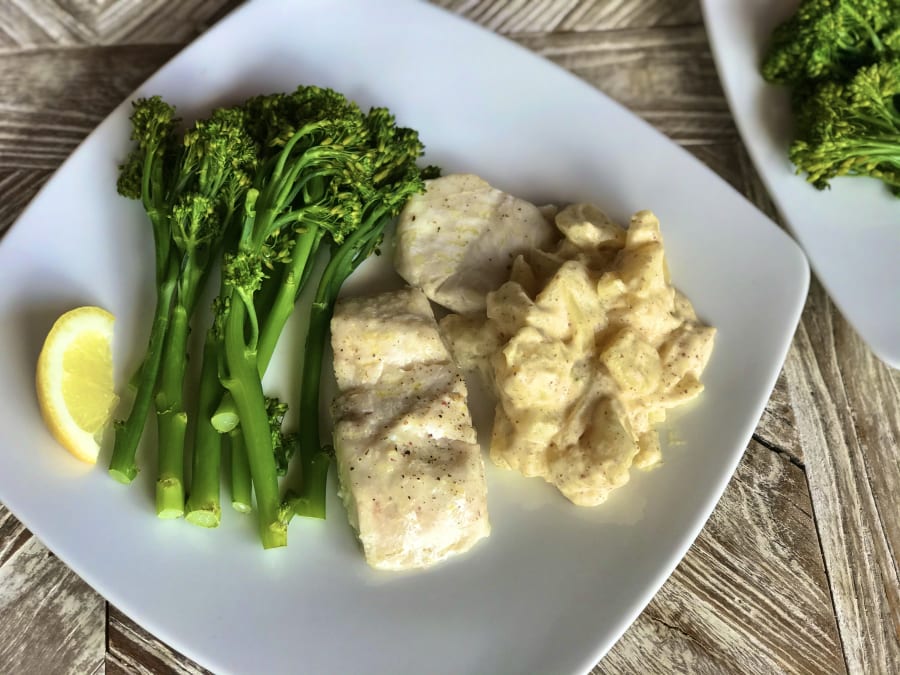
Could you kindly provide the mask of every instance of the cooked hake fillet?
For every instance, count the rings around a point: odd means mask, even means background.
[[[409,288],[368,298],[347,299],[338,303],[331,324],[334,365],[339,393],[333,404],[334,438],[341,493],[351,525],[357,532],[368,563],[374,568],[396,570],[428,567],[452,555],[462,553],[489,534],[483,461],[466,403],[467,388],[442,341],[429,302],[421,290]]]
[[[395,238],[395,265],[398,272],[409,284],[423,289],[427,297],[442,306],[462,314],[484,310],[486,293],[497,289],[509,278],[510,266],[516,256],[531,249],[547,247],[559,237],[545,210],[493,187],[480,177],[470,174],[451,174],[426,182],[426,193],[410,197],[399,218]]]

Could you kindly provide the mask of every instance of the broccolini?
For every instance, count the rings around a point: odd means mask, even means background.
[[[423,173],[415,166],[424,149],[415,130],[400,127],[385,108],[374,108],[367,114],[337,91],[305,85],[293,92],[253,97],[239,106],[218,109],[179,137],[173,108],[157,97],[137,101],[132,119],[133,138],[139,142],[120,171],[119,190],[125,196],[141,199],[154,233],[158,301],[148,352],[139,373],[136,399],[130,418],[119,428],[109,473],[126,483],[136,475],[135,453],[151,401],[155,399],[160,440],[157,509],[159,516],[181,516],[185,506],[185,446],[193,447],[192,478],[187,501],[187,520],[210,528],[220,524],[220,490],[223,440],[231,447],[232,503],[237,510],[250,511],[253,496],[263,545],[268,548],[286,544],[288,524],[295,513],[324,517],[324,487],[330,456],[320,445],[318,427],[318,388],[328,324],[341,284],[354,269],[376,250],[386,224],[397,215],[409,196],[424,189]],[[281,428],[287,406],[264,395],[261,380],[284,327],[312,271],[318,250],[331,254],[315,294],[303,356],[299,435],[286,435]],[[213,306],[214,321],[205,335],[194,437],[186,442],[187,410],[185,379],[190,322],[213,262],[222,260],[218,296]],[[300,453],[300,485],[282,496],[278,478],[288,475],[288,462]]]
[[[900,51],[900,5],[894,0],[803,0],[795,14],[774,30],[761,69],[765,80],[778,84],[795,85],[826,79],[848,77],[857,67],[873,62],[883,53]]]
[[[159,470],[157,484],[157,513],[162,517],[177,517],[184,513],[184,436],[188,421],[183,399],[189,324],[210,266],[219,251],[221,240],[250,183],[250,174],[256,162],[256,148],[245,127],[242,109],[217,109],[209,119],[197,121],[177,142],[175,110],[158,97],[135,101],[132,117],[133,137],[138,143],[121,168],[118,184],[119,192],[128,198],[141,199],[153,229],[156,258],[157,302],[147,355],[140,368],[134,405],[127,420],[119,426],[109,472],[121,482],[130,482],[137,473],[135,455],[152,398],[156,407],[159,432]]]
[[[818,189],[829,188],[831,178],[842,176],[866,176],[882,180],[893,193],[900,195],[900,4],[895,0],[803,0],[795,15],[776,28],[761,67],[762,76],[770,82],[791,86],[795,128],[789,156],[798,173],[806,173],[806,179]]]

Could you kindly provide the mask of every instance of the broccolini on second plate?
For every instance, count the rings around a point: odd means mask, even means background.
[[[831,179],[840,176],[866,176],[880,179],[896,194],[900,195],[900,3],[895,0],[803,0],[794,15],[775,29],[761,67],[762,76],[771,83],[792,86],[792,104],[795,120],[794,139],[788,155],[799,173],[805,173],[809,182],[819,189],[827,188]]]

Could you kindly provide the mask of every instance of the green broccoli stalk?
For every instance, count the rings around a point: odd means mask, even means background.
[[[364,216],[362,224],[344,240],[333,242],[331,257],[320,280],[312,306],[303,354],[299,408],[302,417],[299,429],[299,436],[302,467],[302,485],[299,493],[288,494],[288,513],[325,519],[327,474],[333,452],[331,445],[322,446],[319,431],[319,394],[323,352],[334,307],[343,283],[357,267],[375,251],[382,238],[385,226],[399,214],[409,197],[424,190],[424,178],[436,175],[438,171],[431,166],[422,173],[416,166],[417,159],[422,155],[424,149],[415,130],[396,127],[394,118],[386,108],[373,108],[367,117],[374,168],[374,189],[363,208]]]
[[[774,30],[761,67],[762,74],[767,81],[779,84],[798,85],[825,79],[847,77],[862,65],[868,64],[886,52],[900,53],[900,5],[894,0],[803,0],[796,13]]]
[[[867,176],[881,179],[896,194],[900,194],[900,56],[859,69],[846,84],[831,81],[823,83],[798,107],[796,138],[790,149],[790,158],[797,168],[798,173],[805,172],[809,182],[819,189],[828,188],[830,179],[840,176]]]
[[[261,163],[252,188],[246,195],[243,223],[236,251],[224,257],[223,276],[227,290],[227,302],[220,303],[223,348],[219,364],[220,379],[232,398],[239,417],[256,500],[260,534],[265,548],[286,545],[287,526],[279,517],[280,505],[277,470],[265,398],[261,383],[259,355],[262,321],[256,302],[263,281],[274,264],[288,263],[292,252],[308,238],[319,239],[319,230],[345,221],[343,215],[331,220],[321,216],[343,209],[334,199],[346,192],[338,189],[322,189],[321,185],[366,185],[370,171],[364,149],[366,130],[360,110],[334,91],[304,86],[290,96],[275,98],[269,106],[262,106],[261,119],[275,108],[278,113],[266,134],[267,141],[281,149]],[[277,123],[281,125],[275,134],[270,130]]]
[[[217,527],[221,519],[220,492],[220,472],[223,438],[211,425],[210,418],[222,394],[223,390],[218,378],[218,359],[219,341],[214,330],[210,328],[205,336],[194,433],[194,451],[192,459],[192,479],[190,492],[186,505],[185,517],[188,522],[205,527]]]
[[[221,336],[225,333],[221,321],[226,314],[219,305],[228,299],[224,276],[220,275],[219,293],[213,303],[213,323],[207,331],[203,350],[197,408],[198,417],[194,429],[192,467],[192,483],[187,505],[186,520],[202,526],[216,527],[221,519],[220,490],[222,455],[226,439],[211,425],[211,417],[226,391],[219,379],[219,367],[222,351]],[[237,510],[245,513],[251,511],[251,485],[243,439],[239,430],[229,440],[231,455],[232,506]],[[234,247],[237,237],[237,229],[232,227],[226,232],[224,248],[231,251]]]
[[[313,259],[325,235],[341,238],[343,231],[355,228],[360,219],[360,202],[358,194],[352,190],[343,190],[340,182],[332,179],[324,200],[289,213],[279,219],[279,228],[286,227],[297,235],[294,241],[281,245],[280,250],[290,250],[290,255],[270,262],[270,269],[260,290],[260,296],[268,296],[269,303],[256,303],[261,317],[257,350],[257,360],[260,377],[265,374],[279,338],[294,309],[298,298],[313,269]],[[226,395],[212,417],[212,425],[224,434],[238,425],[239,417],[232,398]]]
[[[175,141],[174,129],[177,123],[174,108],[156,96],[151,98],[134,101],[131,118],[132,130],[131,138],[138,143],[121,167],[117,185],[118,192],[127,198],[140,200],[151,224],[155,250],[156,302],[147,351],[133,381],[136,391],[131,411],[125,420],[116,423],[114,448],[108,473],[123,483],[130,483],[137,474],[135,456],[151,405],[163,352],[164,341],[168,328],[171,304],[175,290],[178,266],[169,256],[171,241],[166,196],[169,190],[170,158]]]
[[[269,420],[273,449],[273,454],[276,464],[276,471],[280,478],[287,474],[289,463],[296,450],[296,435],[283,432],[283,421],[289,407],[277,398],[266,396],[266,407]]]
[[[269,225],[278,244],[268,245],[269,256],[264,261],[267,272],[261,294],[268,302],[256,303],[260,333],[257,358],[261,378],[265,373],[279,337],[313,268],[312,262],[323,238],[353,227],[359,219],[355,211],[359,204],[354,191],[340,191],[341,183],[355,185],[365,181],[364,157],[354,158],[354,145],[359,146],[363,139],[362,115],[357,106],[333,90],[309,86],[300,88],[291,95],[281,94],[250,99],[245,105],[250,121],[250,133],[265,147],[279,149],[297,141],[297,127],[308,126],[308,137],[300,142],[301,147],[315,136],[321,137],[321,146],[308,159],[321,152],[319,161],[339,166],[341,159],[347,161],[344,171],[310,170],[300,180],[289,175],[277,178],[287,184],[279,196],[279,214]],[[224,434],[238,425],[239,415],[231,396],[226,395],[213,417],[213,426]],[[279,157],[271,157],[268,169],[278,171]]]
[[[238,426],[226,435],[230,440],[231,462],[231,472],[232,506],[235,510],[241,513],[249,513],[252,509],[252,483],[248,458],[241,428]]]
[[[184,136],[180,144],[176,142],[174,109],[157,97],[135,101],[132,117],[133,138],[139,142],[120,170],[118,189],[123,196],[141,199],[153,229],[156,256],[157,302],[148,349],[138,374],[134,405],[126,421],[117,426],[116,440],[110,465],[110,475],[128,484],[137,473],[135,456],[154,392],[160,436],[160,472],[157,487],[158,514],[165,517],[178,516],[183,512],[183,451],[186,422],[182,394],[190,318],[210,264],[218,250],[221,237],[249,185],[249,173],[256,161],[255,142],[245,133],[241,109],[218,110],[207,120],[198,121]],[[162,361],[163,352],[170,355]]]
[[[158,424],[158,479],[156,489],[157,514],[165,518],[180,517],[184,512],[184,479],[183,475],[187,418],[184,402],[184,392],[190,322],[212,262],[220,251],[224,234],[231,225],[238,203],[250,185],[249,171],[253,170],[257,160],[255,143],[244,129],[243,111],[238,108],[216,110],[209,119],[198,121],[185,135],[176,171],[177,181],[172,191],[177,197],[171,209],[170,224],[172,243],[170,254],[178,260],[179,270],[169,329],[165,344],[166,359],[161,367],[155,404]]]
[[[258,506],[260,535],[265,548],[286,545],[286,530],[278,521],[279,492],[275,462],[273,457],[263,390],[257,371],[255,357],[258,329],[252,300],[262,278],[262,266],[254,266],[247,256],[226,256],[224,273],[230,302],[220,304],[222,334],[217,337],[223,342],[218,363],[220,381],[230,391],[241,416],[242,439],[247,449],[247,457]]]

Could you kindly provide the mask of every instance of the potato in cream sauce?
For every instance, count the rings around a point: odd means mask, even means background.
[[[631,467],[647,468],[661,461],[657,425],[665,420],[667,410],[697,397],[704,389],[699,379],[712,352],[715,330],[699,321],[689,300],[670,284],[658,219],[649,210],[634,214],[627,229],[617,225],[594,205],[576,203],[558,212],[554,222],[564,237],[551,251],[534,249],[518,256],[512,264],[509,281],[486,296],[486,314],[449,315],[441,321],[441,330],[462,369],[481,369],[490,379],[498,400],[490,447],[491,459],[498,465],[549,481],[576,505],[597,505],[628,481]]]

